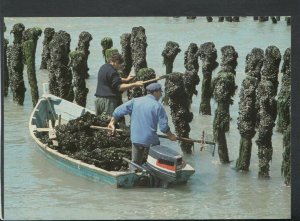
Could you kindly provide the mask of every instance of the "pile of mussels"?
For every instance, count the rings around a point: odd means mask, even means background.
[[[88,112],[82,116],[67,123],[60,126],[55,127],[58,144],[59,147],[53,146],[47,135],[45,135],[41,138],[43,143],[47,143],[50,148],[55,149],[59,152],[67,155],[72,158],[80,160],[84,162],[109,171],[125,171],[128,167],[126,162],[121,159],[124,157],[131,159],[131,143],[129,134],[123,133],[117,133],[113,136],[109,135],[108,131],[89,128],[92,125],[106,127],[108,124],[110,119],[105,115],[97,116]]]

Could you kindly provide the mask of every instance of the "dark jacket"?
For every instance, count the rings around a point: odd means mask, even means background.
[[[112,65],[107,63],[101,66],[98,73],[98,79],[96,91],[95,96],[98,97],[113,97],[120,96],[121,92],[120,93],[119,88],[122,83],[122,81],[117,71]]]

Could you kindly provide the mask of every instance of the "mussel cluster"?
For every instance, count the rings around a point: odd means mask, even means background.
[[[251,51],[251,53],[247,54],[246,58],[246,62],[245,71],[248,76],[251,76],[257,78],[259,82],[261,79],[261,70],[263,66],[264,57],[264,53],[262,49],[258,48],[253,48]]]
[[[131,51],[131,34],[129,33],[125,33],[121,35],[120,40],[121,38],[120,43],[122,47],[122,55],[124,62],[124,68],[122,73],[123,73],[122,77],[127,77],[129,74],[131,70],[133,62],[132,60]]]
[[[193,113],[189,111],[190,103],[189,98],[188,100],[188,95],[185,91],[184,78],[182,73],[174,72],[168,77],[168,89],[166,92],[170,98],[169,103],[171,111],[172,120],[175,127],[176,134],[180,137],[184,137],[188,138],[189,136],[190,128],[189,124],[193,118]],[[183,152],[188,153],[192,153],[192,143],[188,142],[180,142],[181,148]]]
[[[58,144],[58,147],[53,146],[50,140],[45,137],[43,138],[43,142],[47,142],[50,147],[63,154],[65,154],[71,157],[96,166],[109,171],[118,171],[127,169],[127,163],[122,160],[122,156],[131,159],[131,143],[129,134],[121,133],[117,133],[113,136],[109,135],[107,130],[93,129],[89,127],[92,125],[106,127],[111,119],[105,115],[96,116],[88,112],[76,119],[70,121],[66,124],[55,127]]]
[[[177,54],[181,52],[181,50],[178,43],[172,41],[168,41],[162,53],[163,59],[163,63],[166,67],[166,74],[168,74],[172,72],[173,70],[173,64]],[[163,100],[164,104],[168,105],[169,99],[166,93],[165,96],[164,95]],[[168,80],[169,79],[166,79],[165,84],[165,89],[167,92]]]
[[[226,72],[230,72],[234,74],[235,76],[236,72],[235,70],[238,64],[237,62],[238,54],[235,50],[233,46],[228,45],[221,48],[222,57],[221,60],[221,67],[222,71]]]
[[[281,71],[283,73],[281,85],[281,88],[278,95],[278,103],[277,107],[278,111],[277,130],[280,132],[284,132],[287,128],[290,123],[290,113],[289,109],[291,104],[291,49],[287,48],[284,54],[283,59],[283,63]]]
[[[11,32],[13,33],[14,37],[13,45],[9,46],[8,51],[8,65],[10,80],[10,86],[13,93],[13,99],[17,104],[22,105],[23,105],[24,101],[26,88],[25,87],[23,76],[23,71],[24,67],[23,60],[23,54],[22,39],[23,31],[25,30],[25,26],[21,23],[16,23],[13,27]]]
[[[133,27],[132,29],[131,36],[131,51],[134,69],[136,74],[137,73],[138,73],[140,69],[145,68],[147,68],[146,53],[146,49],[148,45],[147,42],[147,38],[145,34],[145,28],[144,28],[141,26],[137,27]]]
[[[80,33],[79,38],[78,44],[76,50],[82,51],[84,55],[83,72],[84,78],[89,78],[89,75],[88,70],[89,70],[87,61],[90,53],[89,49],[90,43],[91,40],[93,39],[91,34],[88,32],[84,31]]]
[[[186,69],[186,71],[184,77],[184,81],[185,89],[188,95],[191,104],[192,102],[192,97],[195,93],[197,96],[198,92],[195,87],[199,84],[200,80],[199,76],[198,75],[199,66],[198,59],[198,46],[194,43],[190,43],[190,44],[187,50],[184,55],[184,65]]]
[[[52,39],[56,29],[48,27],[44,29],[44,34],[43,47],[40,69],[48,69],[48,68],[50,64],[50,51],[49,44]]]
[[[166,74],[168,74],[172,72],[173,70],[173,64],[176,57],[181,51],[180,47],[178,43],[172,41],[168,41],[162,53],[163,59],[163,63],[166,67]]]
[[[51,60],[49,70],[50,71],[49,78],[49,87],[50,93],[69,101],[74,101],[74,93],[72,83],[72,74],[71,70],[68,65],[69,63],[70,41],[71,41],[70,35],[64,31],[60,31],[55,33],[50,43],[49,42],[50,54]]]
[[[199,69],[198,56],[198,48],[197,44],[191,42],[187,50],[185,51],[184,56],[184,65],[186,69],[186,70],[190,71],[195,70],[197,73]]]
[[[156,78],[156,76],[155,71],[151,68],[141,68],[137,74],[136,73],[135,79],[138,81],[145,81],[150,80]],[[147,94],[146,88],[150,83],[146,84],[145,83],[143,87],[141,87],[133,88],[129,90],[128,91],[128,100],[130,100],[130,99],[143,96]]]
[[[279,49],[275,46],[268,46],[266,50],[265,51],[265,57],[264,59],[262,73],[261,72],[262,78],[263,78],[268,81],[271,81],[274,87],[274,91],[275,95],[277,94],[277,90],[279,82],[278,81],[279,66],[281,61],[281,54]]]
[[[201,113],[205,115],[211,115],[211,109],[210,102],[212,94],[211,88],[211,84],[212,72],[214,70],[219,66],[218,62],[216,61],[217,57],[217,51],[213,42],[207,42],[205,43],[200,45],[199,49],[198,50],[198,54],[200,58],[202,61],[202,75],[203,73],[202,84],[201,102],[200,104],[199,113]]]
[[[198,94],[198,90],[197,92],[196,87],[199,84],[200,80],[200,79],[196,71],[194,69],[190,71],[186,70],[184,76],[183,75],[184,80],[184,84],[185,90],[188,95],[189,102],[192,103],[192,96]]]
[[[71,61],[70,62],[70,67],[72,68],[73,76],[74,95],[75,101],[78,105],[85,107],[86,105],[87,93],[88,95],[89,90],[86,86],[85,77],[86,79],[87,70],[86,61],[86,56],[82,50],[76,50],[70,53],[70,57]]]
[[[30,28],[23,32],[23,48],[24,60],[27,65],[27,72],[29,84],[31,88],[32,103],[34,107],[38,101],[39,96],[37,83],[35,65],[35,57],[37,42],[40,35],[41,37],[42,31],[40,28],[34,28]]]

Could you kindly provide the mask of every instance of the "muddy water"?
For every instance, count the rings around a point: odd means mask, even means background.
[[[198,45],[208,41],[214,42],[218,51],[218,62],[220,62],[220,48],[226,45],[233,45],[239,54],[236,78],[236,82],[239,87],[230,110],[232,119],[227,137],[230,159],[234,161],[229,165],[220,165],[217,151],[213,158],[209,152],[201,151],[199,145],[195,144],[195,152],[189,156],[184,156],[185,160],[195,168],[196,172],[186,185],[168,189],[152,189],[146,188],[124,189],[116,189],[105,183],[96,183],[74,175],[58,167],[41,153],[29,135],[28,122],[32,108],[30,88],[27,82],[27,73],[23,74],[27,88],[24,105],[20,107],[13,103],[11,93],[4,100],[4,214],[6,219],[141,219],[181,219],[274,218],[290,218],[291,194],[290,188],[284,186],[284,180],[280,173],[282,157],[282,135],[275,131],[272,140],[274,149],[272,162],[270,168],[271,180],[261,180],[257,179],[258,167],[257,147],[253,139],[252,155],[249,173],[236,172],[233,168],[239,153],[239,142],[240,136],[237,129],[238,103],[238,95],[241,83],[244,77],[245,58],[254,46],[264,49],[270,45],[276,45],[283,55],[285,49],[291,45],[290,35],[291,29],[282,19],[278,24],[254,22],[252,17],[241,18],[239,23],[217,22],[207,23],[205,18],[199,17],[195,20],[188,20],[184,17],[176,18],[167,17],[163,18],[130,18],[5,18],[7,29],[5,36],[11,43],[13,38],[8,34],[15,23],[22,22],[26,28],[37,26],[43,28],[52,27],[56,30],[64,30],[71,34],[71,50],[75,49],[80,31],[89,31],[93,37],[90,48],[91,53],[88,61],[90,77],[87,81],[88,93],[87,107],[94,110],[94,95],[98,69],[104,62],[101,50],[100,42],[103,37],[111,37],[116,48],[121,49],[120,42],[121,34],[131,32],[132,27],[141,25],[146,29],[147,41],[147,65],[160,74],[165,73],[161,54],[166,42],[170,40],[179,43],[182,52],[175,58],[174,71],[184,72],[183,60],[184,52],[190,43],[194,42]],[[213,116],[199,116],[200,95],[193,97],[192,111],[195,119],[190,123],[192,130],[189,137],[197,139],[203,130],[211,134],[212,128]],[[48,81],[48,72],[39,70],[41,58],[43,34],[38,42],[36,57],[36,64],[40,95],[42,90],[41,84]],[[161,144],[170,146],[180,152],[179,144],[162,139]],[[217,104],[211,100],[213,114]],[[197,88],[200,93],[202,80]],[[214,77],[219,70],[218,67],[213,74]],[[173,123],[169,124],[174,131]],[[170,108],[165,107],[168,113]]]

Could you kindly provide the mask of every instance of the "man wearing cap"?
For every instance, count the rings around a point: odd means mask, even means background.
[[[130,76],[126,78],[121,78],[117,70],[120,69],[123,62],[123,58],[118,52],[114,52],[108,59],[108,62],[100,67],[98,74],[98,81],[95,96],[96,96],[95,105],[95,109],[96,115],[100,115],[104,112],[111,116],[114,110],[117,106],[121,104],[121,93],[131,88],[143,86],[142,81],[138,81],[133,83],[127,83],[134,77]]]
[[[131,122],[130,129],[131,133],[132,149],[132,161],[137,164],[141,165],[142,163],[144,151],[148,153],[150,145],[156,145],[160,144],[159,138],[157,134],[157,127],[159,124],[160,131],[166,134],[170,140],[175,141],[176,137],[170,130],[168,123],[168,118],[163,106],[158,100],[162,97],[162,92],[161,85],[157,83],[152,83],[146,87],[147,95],[142,97],[134,98],[130,100],[116,108],[112,115],[111,121],[108,125],[108,128],[112,129],[114,134],[115,129],[115,125],[118,120],[125,115],[131,115]],[[130,169],[135,170],[131,166]]]

